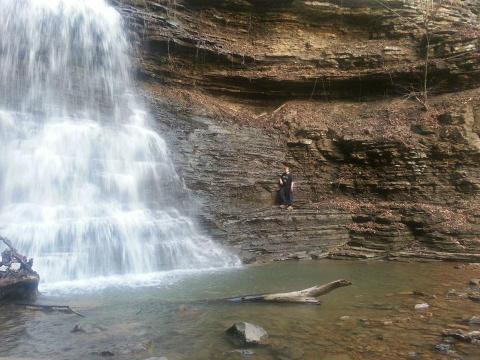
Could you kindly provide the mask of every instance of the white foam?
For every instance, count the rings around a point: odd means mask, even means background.
[[[133,274],[102,277],[98,277],[87,279],[71,281],[63,281],[41,284],[39,289],[42,295],[53,296],[80,295],[99,292],[106,289],[115,289],[155,287],[165,287],[173,285],[181,281],[186,278],[190,278],[193,276],[203,275],[211,273],[216,273],[220,271],[228,271],[226,268],[217,268],[189,269],[184,269],[155,272],[143,274]],[[233,266],[230,270],[236,269]]]

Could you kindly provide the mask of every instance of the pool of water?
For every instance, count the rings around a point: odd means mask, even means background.
[[[220,271],[208,271],[180,274],[154,286],[120,286],[80,291],[76,288],[50,287],[37,299],[37,303],[69,305],[86,317],[56,312],[47,313],[25,309],[11,305],[0,307],[0,357],[14,359],[97,359],[101,358],[126,359],[146,359],[153,356],[164,356],[171,360],[196,359],[332,359],[337,360],[360,359],[480,359],[480,345],[455,342],[451,343],[452,353],[448,355],[435,351],[435,345],[444,342],[442,331],[448,328],[479,330],[480,326],[467,324],[464,320],[480,313],[480,305],[465,297],[449,294],[451,288],[460,293],[468,290],[468,283],[471,278],[480,277],[480,267],[447,263],[354,262],[325,260],[316,262],[287,262]],[[297,290],[341,278],[350,280],[354,285],[339,289],[323,297],[323,305],[233,304],[214,302],[195,302],[195,300],[220,298],[233,295]],[[223,332],[236,321],[246,321],[261,325],[269,334],[269,346],[250,348],[251,352],[238,353]],[[431,306],[426,312],[415,311],[414,306],[425,301]],[[72,332],[76,324],[81,324],[88,333]]]

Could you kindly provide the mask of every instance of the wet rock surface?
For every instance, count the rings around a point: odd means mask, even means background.
[[[245,262],[333,258],[393,259],[400,260],[412,258],[447,260],[478,261],[479,247],[477,239],[480,235],[479,193],[475,191],[458,191],[456,173],[463,172],[478,178],[478,171],[475,164],[480,153],[472,143],[454,144],[436,139],[421,142],[411,136],[408,144],[397,138],[394,146],[383,139],[370,138],[364,141],[353,140],[345,135],[335,135],[330,129],[306,131],[307,124],[294,125],[302,129],[286,130],[288,134],[186,111],[180,111],[175,107],[165,110],[165,103],[151,99],[155,107],[160,131],[167,134],[179,170],[196,199],[197,216],[206,232],[225,244],[235,247]],[[292,165],[296,183],[294,211],[280,210],[276,203],[276,180],[284,160]],[[288,104],[273,117],[282,122],[297,104]],[[313,142],[309,145],[300,145],[292,139],[307,136]],[[407,136],[401,127],[392,129],[397,136]],[[436,149],[434,154],[425,151],[426,143]],[[438,153],[440,145],[445,147],[443,155]]]
[[[280,134],[273,134],[264,129],[253,128],[236,124],[228,121],[220,121],[204,116],[180,113],[174,108],[170,108],[173,113],[164,110],[165,103],[157,103],[155,112],[158,116],[159,130],[167,136],[174,150],[173,154],[180,173],[186,182],[193,195],[189,209],[197,208],[195,214],[207,234],[234,248],[246,263],[275,260],[319,259],[327,256],[330,250],[346,244],[349,240],[349,232],[346,225],[351,223],[351,215],[343,210],[329,207],[321,208],[310,206],[306,202],[290,211],[279,208],[276,203],[277,189],[277,178],[280,174],[286,155],[286,147],[282,144]]]
[[[386,1],[387,8],[372,0],[311,2],[305,1],[263,2],[258,1],[124,1],[115,1],[130,26],[132,37],[138,46],[139,77],[149,96],[159,128],[168,138],[180,173],[195,196],[187,199],[206,232],[225,244],[235,247],[245,262],[315,258],[410,259],[480,261],[480,212],[480,111],[478,31],[478,1],[446,2],[439,8],[429,29],[432,35],[428,71],[429,102],[427,111],[415,97],[424,76],[426,48],[416,1]],[[294,210],[288,213],[275,207],[276,181],[284,161],[290,163],[296,181]]]

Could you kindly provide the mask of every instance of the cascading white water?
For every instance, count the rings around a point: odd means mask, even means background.
[[[168,154],[165,141],[149,127],[149,116],[134,95],[130,75],[129,46],[123,29],[121,16],[103,0],[0,0],[0,233],[12,239],[22,252],[35,258],[35,266],[45,282],[51,282],[123,274],[142,274],[166,269],[220,267],[236,264],[237,260],[207,238],[200,235],[191,219],[183,214],[171,196],[181,185]]]

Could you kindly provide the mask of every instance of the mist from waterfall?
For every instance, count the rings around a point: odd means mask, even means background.
[[[238,264],[238,260],[206,237],[199,234],[195,223],[183,212],[175,195],[181,193],[182,183],[175,171],[164,140],[151,127],[149,114],[135,95],[131,77],[130,49],[120,14],[103,0],[9,0],[0,2],[0,234],[11,238],[20,251],[35,259],[34,266],[46,283],[111,276],[145,274],[163,270],[225,267]]]

